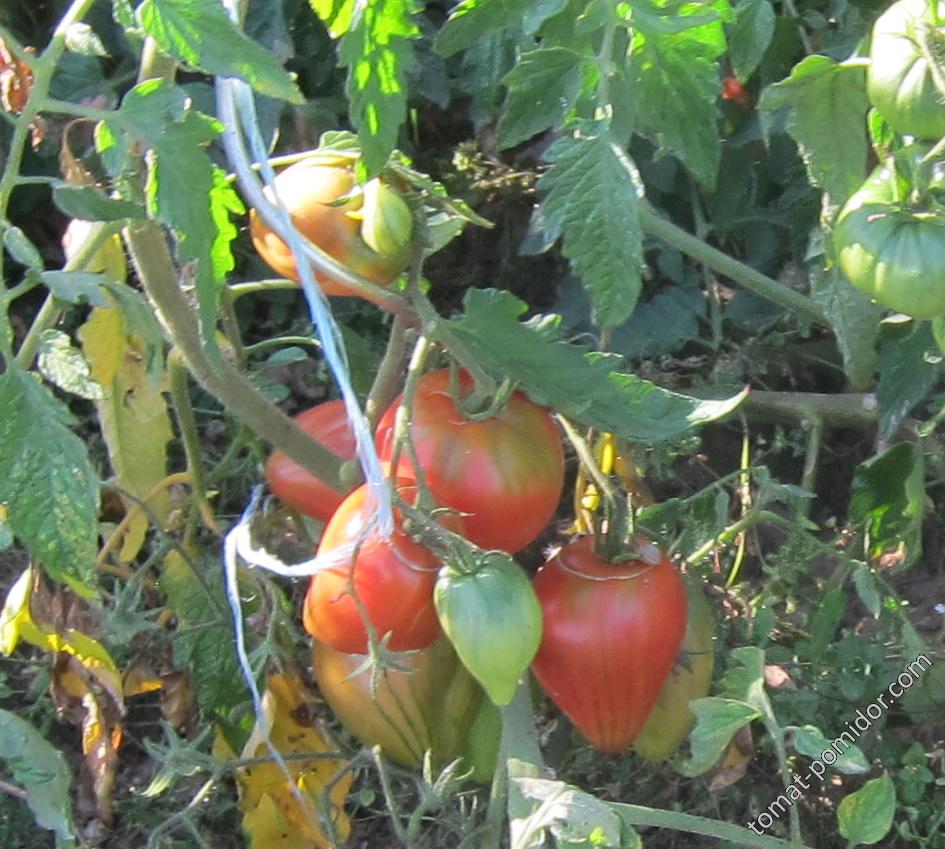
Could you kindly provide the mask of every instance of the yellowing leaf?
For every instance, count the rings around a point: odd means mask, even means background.
[[[36,623],[30,604],[32,598],[33,570],[26,569],[9,591],[0,616],[0,652],[9,656],[21,639],[45,651],[70,655],[114,698],[121,702],[122,685],[121,674],[107,650],[96,640],[73,628],[63,628],[61,632],[44,622]]]
[[[118,308],[98,308],[80,331],[84,351],[90,363],[93,375],[103,386],[106,396],[96,404],[111,463],[118,486],[140,499],[145,497],[154,486],[166,477],[167,444],[173,436],[167,406],[162,394],[164,381],[156,382],[148,375],[142,346],[136,337],[126,335],[124,320]],[[125,562],[134,558],[141,546],[150,521],[143,510],[130,521],[118,558]],[[170,500],[163,491],[147,503],[151,511],[163,524],[170,511]],[[131,509],[133,502],[127,500],[125,509]]]
[[[103,387],[109,387],[115,379],[125,359],[127,343],[124,318],[121,310],[116,307],[100,307],[93,310],[90,317],[78,332],[84,353],[90,365],[92,377]]]
[[[334,845],[325,834],[326,818],[330,821],[337,839],[343,843],[350,833],[350,820],[343,807],[352,782],[350,773],[342,776],[330,793],[331,810],[323,810],[320,805],[321,795],[329,782],[334,781],[345,765],[341,759],[321,759],[287,761],[288,776],[276,762],[268,762],[242,769],[237,775],[241,789],[240,807],[244,814],[243,827],[247,834],[249,849],[327,849]],[[322,754],[332,751],[332,743],[305,718],[315,716],[301,679],[294,675],[271,675],[263,698],[264,722],[270,727],[270,742],[281,755]],[[269,757],[269,753],[258,723],[243,751],[243,758]]]

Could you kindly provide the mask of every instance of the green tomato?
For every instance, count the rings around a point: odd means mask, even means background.
[[[712,607],[698,582],[688,579],[685,583],[688,605],[687,626],[677,663],[664,683],[656,702],[650,712],[642,729],[633,741],[632,748],[645,759],[654,763],[664,761],[673,754],[687,737],[695,723],[695,717],[690,707],[691,701],[708,695],[711,686],[714,664],[715,619]]]
[[[945,315],[945,214],[927,191],[924,199],[917,201],[910,185],[899,176],[893,159],[876,168],[860,189],[850,198],[838,216],[833,233],[833,239],[838,265],[848,280],[882,305],[919,319],[926,319]],[[907,165],[909,159],[916,160],[925,152],[925,146],[914,146],[899,152]],[[933,186],[939,180],[933,172]]]
[[[931,68],[920,46],[923,42],[930,45],[933,56],[943,47],[943,34],[932,19],[930,3],[926,0],[898,0],[876,22],[872,31],[867,86],[869,98],[882,116],[897,133],[933,140],[945,136],[945,98],[936,86]]]
[[[512,700],[519,680],[537,653],[542,633],[542,612],[531,583],[519,565],[509,555],[495,551],[484,553],[482,564],[475,571],[461,572],[447,566],[441,570],[434,592],[434,600],[441,625],[466,668],[479,682],[495,704],[504,705]]]

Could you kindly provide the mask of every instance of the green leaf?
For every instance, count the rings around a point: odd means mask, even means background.
[[[634,21],[637,25],[631,46],[630,63],[627,73],[637,97],[636,128],[661,148],[675,154],[703,186],[714,189],[720,161],[720,147],[716,113],[719,84],[718,59],[727,47],[720,17],[704,4],[693,3],[663,8],[643,5],[634,8]]]
[[[889,832],[892,825],[896,806],[896,796],[894,784],[885,772],[881,777],[869,781],[859,790],[845,797],[840,803],[837,810],[840,834],[848,840],[848,847],[864,844],[876,844]]]
[[[581,92],[584,62],[581,56],[566,48],[554,47],[522,53],[513,69],[503,80],[508,92],[497,130],[499,149],[509,148],[527,140],[549,128],[558,125],[574,104]]]
[[[463,0],[452,12],[438,34],[435,43],[435,48],[440,55],[448,57],[470,46],[480,38],[513,24],[521,23],[523,17],[531,4],[528,0]]]
[[[37,364],[38,369],[45,378],[60,389],[88,400],[96,400],[104,397],[102,387],[92,379],[88,362],[80,351],[72,345],[70,337],[61,331],[52,329],[42,332]]]
[[[148,175],[147,196],[150,209],[164,223],[172,228],[176,236],[178,258],[182,264],[191,263],[198,299],[198,311],[204,340],[212,344],[219,294],[227,274],[236,265],[229,246],[238,233],[229,216],[244,214],[244,206],[222,171],[210,159],[206,147],[218,134],[220,126],[216,120],[193,110],[185,91],[163,82],[151,80],[138,85],[126,95],[120,110],[124,125],[130,127],[154,152],[153,163]]]
[[[855,562],[852,574],[854,586],[861,601],[874,618],[879,618],[882,605],[878,584],[871,568],[862,562]]]
[[[314,12],[326,26],[332,38],[338,39],[350,30],[356,7],[356,0],[309,0],[309,4]]]
[[[694,287],[674,285],[660,291],[648,300],[638,304],[629,320],[616,328],[611,337],[610,349],[630,359],[658,357],[677,350],[687,342],[699,337],[700,319],[705,316],[706,304],[704,293]]]
[[[759,110],[788,109],[787,129],[798,145],[813,182],[829,194],[832,203],[841,204],[860,186],[865,178],[868,148],[864,120],[869,105],[865,90],[865,68],[853,65],[842,65],[825,56],[813,54],[796,65],[788,78],[766,89],[759,102]]]
[[[832,741],[828,740],[820,729],[812,725],[799,726],[788,726],[783,729],[787,732],[793,732],[793,740],[794,748],[801,754],[813,760],[819,760],[822,753],[831,748]],[[834,771],[849,775],[864,774],[870,771],[870,765],[861,749],[854,745],[848,744],[844,738],[837,747],[843,752],[831,766]]]
[[[37,729],[24,719],[7,710],[0,709],[0,759],[10,771],[14,780],[26,790],[26,801],[34,816],[37,825],[44,829],[54,832],[57,849],[70,849],[76,845],[71,809],[70,788],[72,778],[67,762],[61,753],[46,741]]]
[[[38,276],[56,298],[73,304],[86,303],[96,306],[105,306],[107,302],[100,288],[108,279],[105,275],[96,273],[73,271],[44,271]]]
[[[773,718],[773,712],[765,688],[764,668],[765,662],[765,652],[756,646],[744,646],[732,650],[730,654],[730,664],[720,684],[720,695],[746,703],[768,718]]]
[[[924,479],[924,458],[921,447],[904,441],[861,464],[854,473],[850,511],[850,523],[866,528],[869,557],[873,558],[901,548],[902,565],[912,565],[921,555],[922,525],[925,502]]]
[[[943,373],[943,356],[934,339],[928,322],[920,322],[906,339],[897,340],[881,349],[879,360],[879,384],[876,397],[879,409],[879,438],[886,440],[893,438],[899,427],[915,406],[925,398]]]
[[[847,599],[843,587],[833,586],[822,596],[811,619],[811,638],[804,646],[804,657],[811,660],[819,660],[828,646],[833,642],[835,633],[842,620],[846,607]]]
[[[239,752],[250,728],[237,723],[234,711],[248,701],[249,693],[244,684],[236,655],[230,615],[227,604],[221,569],[213,560],[184,559],[178,552],[173,552],[166,558],[161,575],[161,587],[167,597],[168,605],[176,614],[178,624],[174,642],[174,665],[190,670],[200,709],[221,722],[232,747]],[[244,718],[251,727],[253,717],[249,714]]]
[[[677,766],[682,775],[691,776],[702,774],[715,764],[737,732],[743,727],[762,715],[760,711],[745,702],[717,697],[708,697],[694,700],[689,704],[696,718],[696,725],[690,736],[692,753],[690,759]]]
[[[98,537],[99,482],[89,462],[85,445],[67,426],[70,421],[69,411],[29,373],[13,368],[0,377],[0,446],[0,503],[5,503],[10,527],[41,563],[52,578],[66,583],[81,596],[95,595],[95,559]]]
[[[130,218],[145,218],[145,211],[143,207],[133,202],[110,198],[102,192],[90,186],[76,186],[64,185],[55,187],[53,191],[53,200],[57,207],[68,216],[82,220],[95,221],[114,221]]]
[[[470,116],[477,131],[495,120],[502,80],[515,64],[517,56],[517,46],[522,33],[517,28],[506,28],[490,34],[480,39],[462,53],[460,73],[455,85],[470,98]]]
[[[618,849],[626,844],[622,842],[623,823],[621,817],[606,803],[579,789],[558,781],[526,777],[516,777],[511,779],[523,797],[537,804],[527,818],[513,820],[510,825],[511,837],[511,849],[525,849],[529,847],[546,845],[543,838],[549,830],[559,847],[585,846]]]
[[[539,317],[523,324],[519,319],[528,307],[506,291],[470,289],[466,294],[464,315],[444,322],[485,370],[498,379],[509,377],[523,388],[537,403],[549,406],[576,422],[645,444],[676,438],[692,428],[727,415],[744,399],[744,393],[720,401],[700,400],[668,391],[631,374],[621,373],[624,363],[621,357],[589,352],[580,346],[560,341],[557,328],[561,321],[558,316]]]
[[[824,271],[816,268],[811,276],[811,296],[824,310],[834,332],[843,358],[845,372],[852,388],[861,391],[870,386],[878,364],[876,345],[880,329],[883,310],[863,293],[848,283],[837,268]]]
[[[138,20],[144,30],[164,52],[189,65],[210,74],[237,78],[245,81],[261,94],[299,104],[304,103],[304,97],[274,55],[246,36],[233,23],[217,0],[143,0],[137,11]]]
[[[610,138],[605,125],[585,123],[572,134],[561,137],[550,147],[544,157],[553,164],[538,182],[546,228],[551,234],[563,233],[563,252],[591,296],[596,324],[605,329],[616,327],[630,315],[641,292],[642,232],[639,220],[638,202],[642,194],[642,185],[635,167],[628,157]]]
[[[362,152],[362,161],[369,176],[377,174],[384,166],[396,144],[400,128],[406,118],[407,102],[407,81],[416,63],[413,43],[422,34],[410,16],[418,12],[419,6],[415,0],[374,0],[369,3],[358,4],[348,32],[342,37],[339,45],[341,58],[348,70],[346,89],[351,120],[358,131]]]
[[[20,228],[15,226],[9,226],[3,230],[3,242],[5,248],[14,261],[34,271],[41,271],[45,265],[39,251]]]
[[[743,0],[735,7],[735,20],[729,31],[729,53],[734,74],[741,82],[747,80],[760,63],[772,39],[775,28],[776,16],[770,0]]]

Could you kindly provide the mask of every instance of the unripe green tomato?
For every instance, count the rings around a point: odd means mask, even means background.
[[[935,26],[929,0],[900,0],[891,6],[877,19],[872,32],[870,50],[870,63],[867,73],[867,89],[870,100],[889,125],[900,134],[913,136],[919,139],[936,140],[945,135],[945,102],[936,85],[931,68],[920,46],[921,39],[928,39],[932,54],[941,56],[944,44],[941,30]],[[944,15],[945,7],[940,6]]]
[[[434,600],[441,625],[467,669],[477,679],[493,702],[498,705],[508,704],[513,697],[520,679],[537,652],[542,632],[542,612],[531,583],[519,565],[509,556],[501,552],[487,552],[478,570],[467,573],[458,572],[448,565],[441,570],[434,591]]]
[[[892,159],[876,168],[860,189],[851,196],[838,215],[833,232],[834,247],[839,268],[850,282],[882,305],[918,319],[927,319],[945,315],[945,217],[936,203],[916,202],[913,197],[913,187],[900,177]],[[915,145],[900,152],[899,156],[919,160],[928,146]]]
[[[642,729],[633,741],[632,748],[645,759],[654,763],[664,761],[677,750],[695,725],[695,717],[690,707],[691,701],[708,695],[712,681],[714,662],[715,617],[712,607],[698,582],[690,578],[684,581],[688,605],[687,626],[677,662],[663,685],[656,702],[650,712]]]

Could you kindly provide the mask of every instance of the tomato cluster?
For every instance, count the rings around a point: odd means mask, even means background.
[[[296,509],[326,521],[318,555],[343,554],[312,577],[304,602],[303,623],[317,641],[314,671],[327,702],[349,730],[369,745],[380,744],[392,759],[414,766],[428,747],[440,761],[465,754],[474,772],[487,777],[498,736],[496,704],[507,704],[529,664],[544,689],[588,741],[604,752],[622,752],[640,735],[650,714],[660,710],[668,733],[656,733],[659,744],[642,740],[640,752],[653,759],[667,756],[690,730],[689,700],[705,694],[711,674],[672,673],[679,650],[705,653],[705,627],[694,638],[687,630],[687,594],[676,569],[658,547],[639,539],[632,554],[611,563],[598,553],[593,535],[575,536],[551,556],[532,582],[510,556],[536,539],[554,516],[564,484],[564,453],[553,417],[518,391],[497,412],[485,418],[467,415],[462,404],[473,383],[465,373],[451,386],[451,372],[441,369],[421,377],[413,401],[409,428],[413,449],[391,470],[399,397],[378,423],[376,445],[387,470],[397,475],[398,496],[412,503],[417,491],[415,461],[429,492],[440,506],[437,522],[478,547],[474,564],[450,562],[450,554],[411,536],[412,527],[396,509],[394,535],[384,540],[371,529],[366,486],[343,498],[277,452],[266,467],[273,490]],[[315,438],[343,458],[354,453],[342,406],[332,401],[305,412],[296,419]],[[349,678],[369,648],[368,624],[392,651],[416,651],[409,663],[414,673],[386,670],[379,690],[372,697],[368,676]]]
[[[379,534],[366,485],[346,495],[326,485],[276,450],[265,469],[273,493],[290,506],[325,523],[317,552],[322,567],[311,579],[304,601],[303,624],[316,641],[313,666],[323,697],[349,731],[403,765],[418,766],[428,749],[439,764],[463,755],[473,776],[487,781],[493,771],[499,734],[499,706],[510,702],[530,665],[539,683],[588,741],[604,752],[621,752],[635,741],[642,756],[661,760],[676,748],[691,726],[690,700],[706,693],[711,675],[711,638],[690,611],[698,611],[670,560],[651,542],[622,540],[619,555],[603,556],[595,536],[578,535],[554,552],[532,581],[512,557],[539,537],[555,516],[564,485],[565,458],[556,424],[551,414],[518,390],[486,411],[468,409],[479,396],[470,374],[443,369],[422,375],[413,394],[408,425],[410,450],[395,444],[402,398],[397,398],[379,421],[375,436],[377,452],[396,492],[393,534]],[[314,244],[352,270],[383,286],[397,276],[410,258],[411,212],[394,187],[378,178],[359,188],[351,159],[327,152],[303,160],[279,174],[275,187],[297,228]],[[295,422],[341,460],[353,459],[356,445],[342,402],[334,400],[301,413]],[[294,254],[256,214],[250,229],[258,252],[277,273],[298,280]],[[382,669],[379,681],[365,670],[365,655],[376,642],[394,652],[409,652],[402,667]],[[316,277],[327,294],[353,294],[343,281],[320,273]],[[672,670],[681,646],[685,655],[703,659],[699,670]]]
[[[932,147],[921,140],[936,141],[945,134],[945,76],[937,65],[945,39],[939,20],[938,0],[898,0],[877,19],[872,31],[866,91],[876,111],[896,133],[916,140],[882,162],[842,208],[835,222],[833,241],[838,266],[848,280],[881,304],[921,320],[945,315],[945,213],[931,176],[937,163],[923,162]]]

